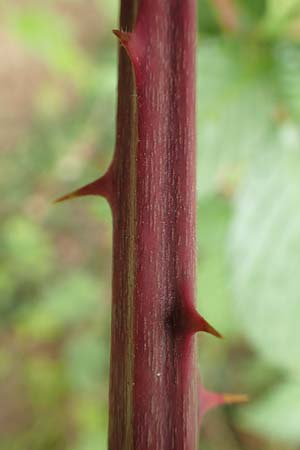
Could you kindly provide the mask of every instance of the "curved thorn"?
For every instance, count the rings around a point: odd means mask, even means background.
[[[60,203],[64,201],[84,196],[92,195],[97,196],[102,196],[109,200],[110,198],[110,194],[109,177],[108,173],[100,178],[80,188],[60,197],[53,202],[56,203]]]
[[[200,423],[204,415],[210,410],[215,408],[219,406],[233,404],[245,403],[249,401],[248,395],[244,394],[237,394],[219,393],[208,391],[203,387],[201,382],[199,386],[200,406],[200,411],[199,409],[200,417]]]
[[[112,29],[113,34],[117,37],[121,45],[123,46],[126,51],[128,56],[134,67],[136,67],[140,65],[141,61],[140,62],[141,56],[141,49],[137,39],[136,34],[119,30],[114,29],[113,31]]]
[[[205,332],[210,334],[218,338],[223,338],[223,336],[211,325],[199,314],[195,307],[194,300],[193,287],[186,279],[180,283],[179,288],[179,295],[182,299],[181,322],[181,329],[183,328],[187,332],[192,333],[201,332]]]
[[[133,33],[128,32],[120,31],[122,30],[113,29],[112,31],[114,35],[118,38],[121,44],[126,48],[132,34]]]
[[[194,331],[197,332],[205,332],[210,334],[218,338],[224,339],[223,338],[223,336],[211,325],[196,311],[195,310],[194,323]]]
[[[218,338],[223,339],[223,337],[209,322],[204,319],[202,315],[200,315],[193,305],[187,305],[184,315],[184,328],[188,331],[194,333],[200,332],[204,332],[212,335]]]

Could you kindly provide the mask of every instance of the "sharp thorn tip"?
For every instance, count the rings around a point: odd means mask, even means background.
[[[65,195],[55,200],[54,201],[55,204],[60,203],[64,201],[80,197],[91,195],[99,196],[108,197],[107,182],[106,176],[104,176],[88,184]]]
[[[199,320],[199,325],[197,331],[202,331],[212,335],[220,339],[223,339],[223,335],[221,334],[211,325],[199,314],[198,316]]]
[[[246,394],[223,394],[224,403],[226,404],[230,404],[247,403],[249,400],[249,396]]]
[[[131,33],[122,31],[117,29],[113,29],[112,31],[114,35],[118,38],[121,43],[121,44],[125,45],[129,40]]]
[[[54,204],[62,203],[63,202],[80,196],[79,194],[77,195],[76,191],[75,191],[60,197],[54,200],[53,203]]]

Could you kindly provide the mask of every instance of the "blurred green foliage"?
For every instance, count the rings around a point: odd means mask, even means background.
[[[72,0],[20,1],[0,2],[0,111],[1,179],[0,292],[1,296],[0,363],[0,450],[106,450],[109,364],[111,225],[110,210],[103,200],[93,199],[52,206],[52,199],[94,178],[105,170],[112,156],[115,124],[117,45],[110,30],[117,26],[118,2]],[[202,438],[202,450],[296,450],[300,445],[299,345],[300,191],[300,0],[199,0],[198,87],[198,308],[227,338],[222,344],[208,336],[199,336],[199,355],[204,382],[210,389],[250,393],[250,405],[213,411],[205,422]]]

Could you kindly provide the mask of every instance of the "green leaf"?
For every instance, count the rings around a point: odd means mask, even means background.
[[[277,386],[259,400],[253,402],[239,409],[238,424],[247,430],[258,433],[272,441],[282,441],[300,445],[300,439],[300,385],[298,381],[290,381]]]
[[[243,0],[239,5],[239,10],[242,9],[243,13],[243,15],[250,16],[255,23],[257,23],[259,19],[265,15],[267,7],[267,1],[269,0]]]
[[[299,130],[294,126],[286,126],[280,133],[271,150],[264,153],[248,176],[236,199],[233,225],[231,231],[231,255],[233,267],[233,283],[235,294],[235,309],[239,320],[243,326],[244,333],[262,355],[274,364],[299,373],[300,367],[299,351],[300,339],[300,329],[299,325],[300,309],[299,285],[300,275],[300,191],[299,187],[300,169]]]
[[[77,445],[75,445],[74,450],[96,450],[94,449],[103,450],[107,450],[107,441],[108,437],[106,432],[104,431],[93,432],[95,433],[89,435],[86,432],[86,436],[80,439]]]
[[[0,257],[2,257],[5,264],[8,278],[13,276],[18,278],[19,282],[32,281],[37,281],[42,279],[49,274],[53,267],[53,258],[51,244],[45,232],[34,222],[22,216],[14,216],[5,222],[2,229],[2,240]]]
[[[213,197],[203,200],[198,205],[198,266],[198,299],[199,309],[205,318],[227,337],[235,332],[236,328],[235,319],[232,307],[232,301],[228,278],[228,264],[227,264],[225,243],[231,216],[231,208],[228,201],[223,198],[217,197]]]
[[[266,13],[261,24],[261,31],[269,41],[274,39],[282,39],[284,37],[290,40],[298,40],[298,23],[300,15],[300,4],[299,0],[267,0],[267,6]]]
[[[268,0],[267,7],[267,12],[268,20],[274,24],[278,24],[279,23],[291,15],[295,10],[299,10],[300,3],[299,0]]]
[[[5,19],[11,33],[21,40],[23,44],[41,58],[53,70],[61,73],[66,74],[76,82],[84,83],[85,79],[88,75],[92,67],[86,56],[80,49],[76,42],[72,27],[70,22],[60,14],[56,13],[52,9],[33,7],[29,6],[25,8],[11,8]]]
[[[21,321],[19,326],[20,331],[25,332],[39,339],[55,337],[60,333],[66,332],[71,327],[75,327],[87,320],[93,318],[95,312],[101,305],[101,287],[95,279],[83,272],[79,272],[72,275],[67,276],[53,285],[48,287],[41,298],[35,308],[31,308],[20,317]]]
[[[94,394],[91,396],[77,396],[77,401],[73,403],[73,415],[77,424],[78,430],[76,443],[71,447],[75,450],[93,450],[97,449],[102,450],[107,450],[107,443],[108,435],[107,437],[108,423],[108,408],[107,401],[102,400],[102,403],[100,397]],[[105,399],[108,399],[105,394]]]
[[[290,113],[298,121],[300,117],[300,45],[288,43],[289,42],[282,42],[274,47],[274,67],[277,79],[278,91],[280,93],[283,104],[283,108],[286,108],[288,113]]]
[[[274,96],[270,79],[266,77],[268,70],[268,54],[263,53],[261,49],[248,47],[228,40],[207,40],[200,46],[198,56],[198,123],[199,127],[198,138],[198,192],[200,196],[222,190],[228,184],[232,184],[253,157],[265,146],[273,121]]]
[[[47,407],[56,407],[56,404],[62,400],[66,386],[66,381],[60,364],[56,361],[44,355],[33,355],[26,362],[23,378],[26,380],[27,392],[31,399],[33,406],[38,410]]]
[[[81,391],[86,393],[100,387],[100,383],[108,376],[108,368],[109,354],[108,343],[101,340],[94,334],[90,333],[82,333],[77,336],[73,337],[65,344],[64,351],[64,362],[66,369],[68,379],[71,386],[75,392]]]

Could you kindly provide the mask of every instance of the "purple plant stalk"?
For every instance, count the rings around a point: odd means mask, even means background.
[[[113,217],[113,288],[111,338],[109,429],[109,450],[196,450],[198,446],[198,435],[201,419],[207,409],[222,403],[243,400],[244,398],[206,392],[199,382],[195,344],[195,332],[204,331],[220,337],[219,333],[195,310],[196,217],[195,148],[195,65],[196,43],[196,0],[121,0],[120,30],[113,30],[120,42],[116,149],[112,163],[107,173],[100,179],[58,200],[85,195],[103,195],[111,205]]]

